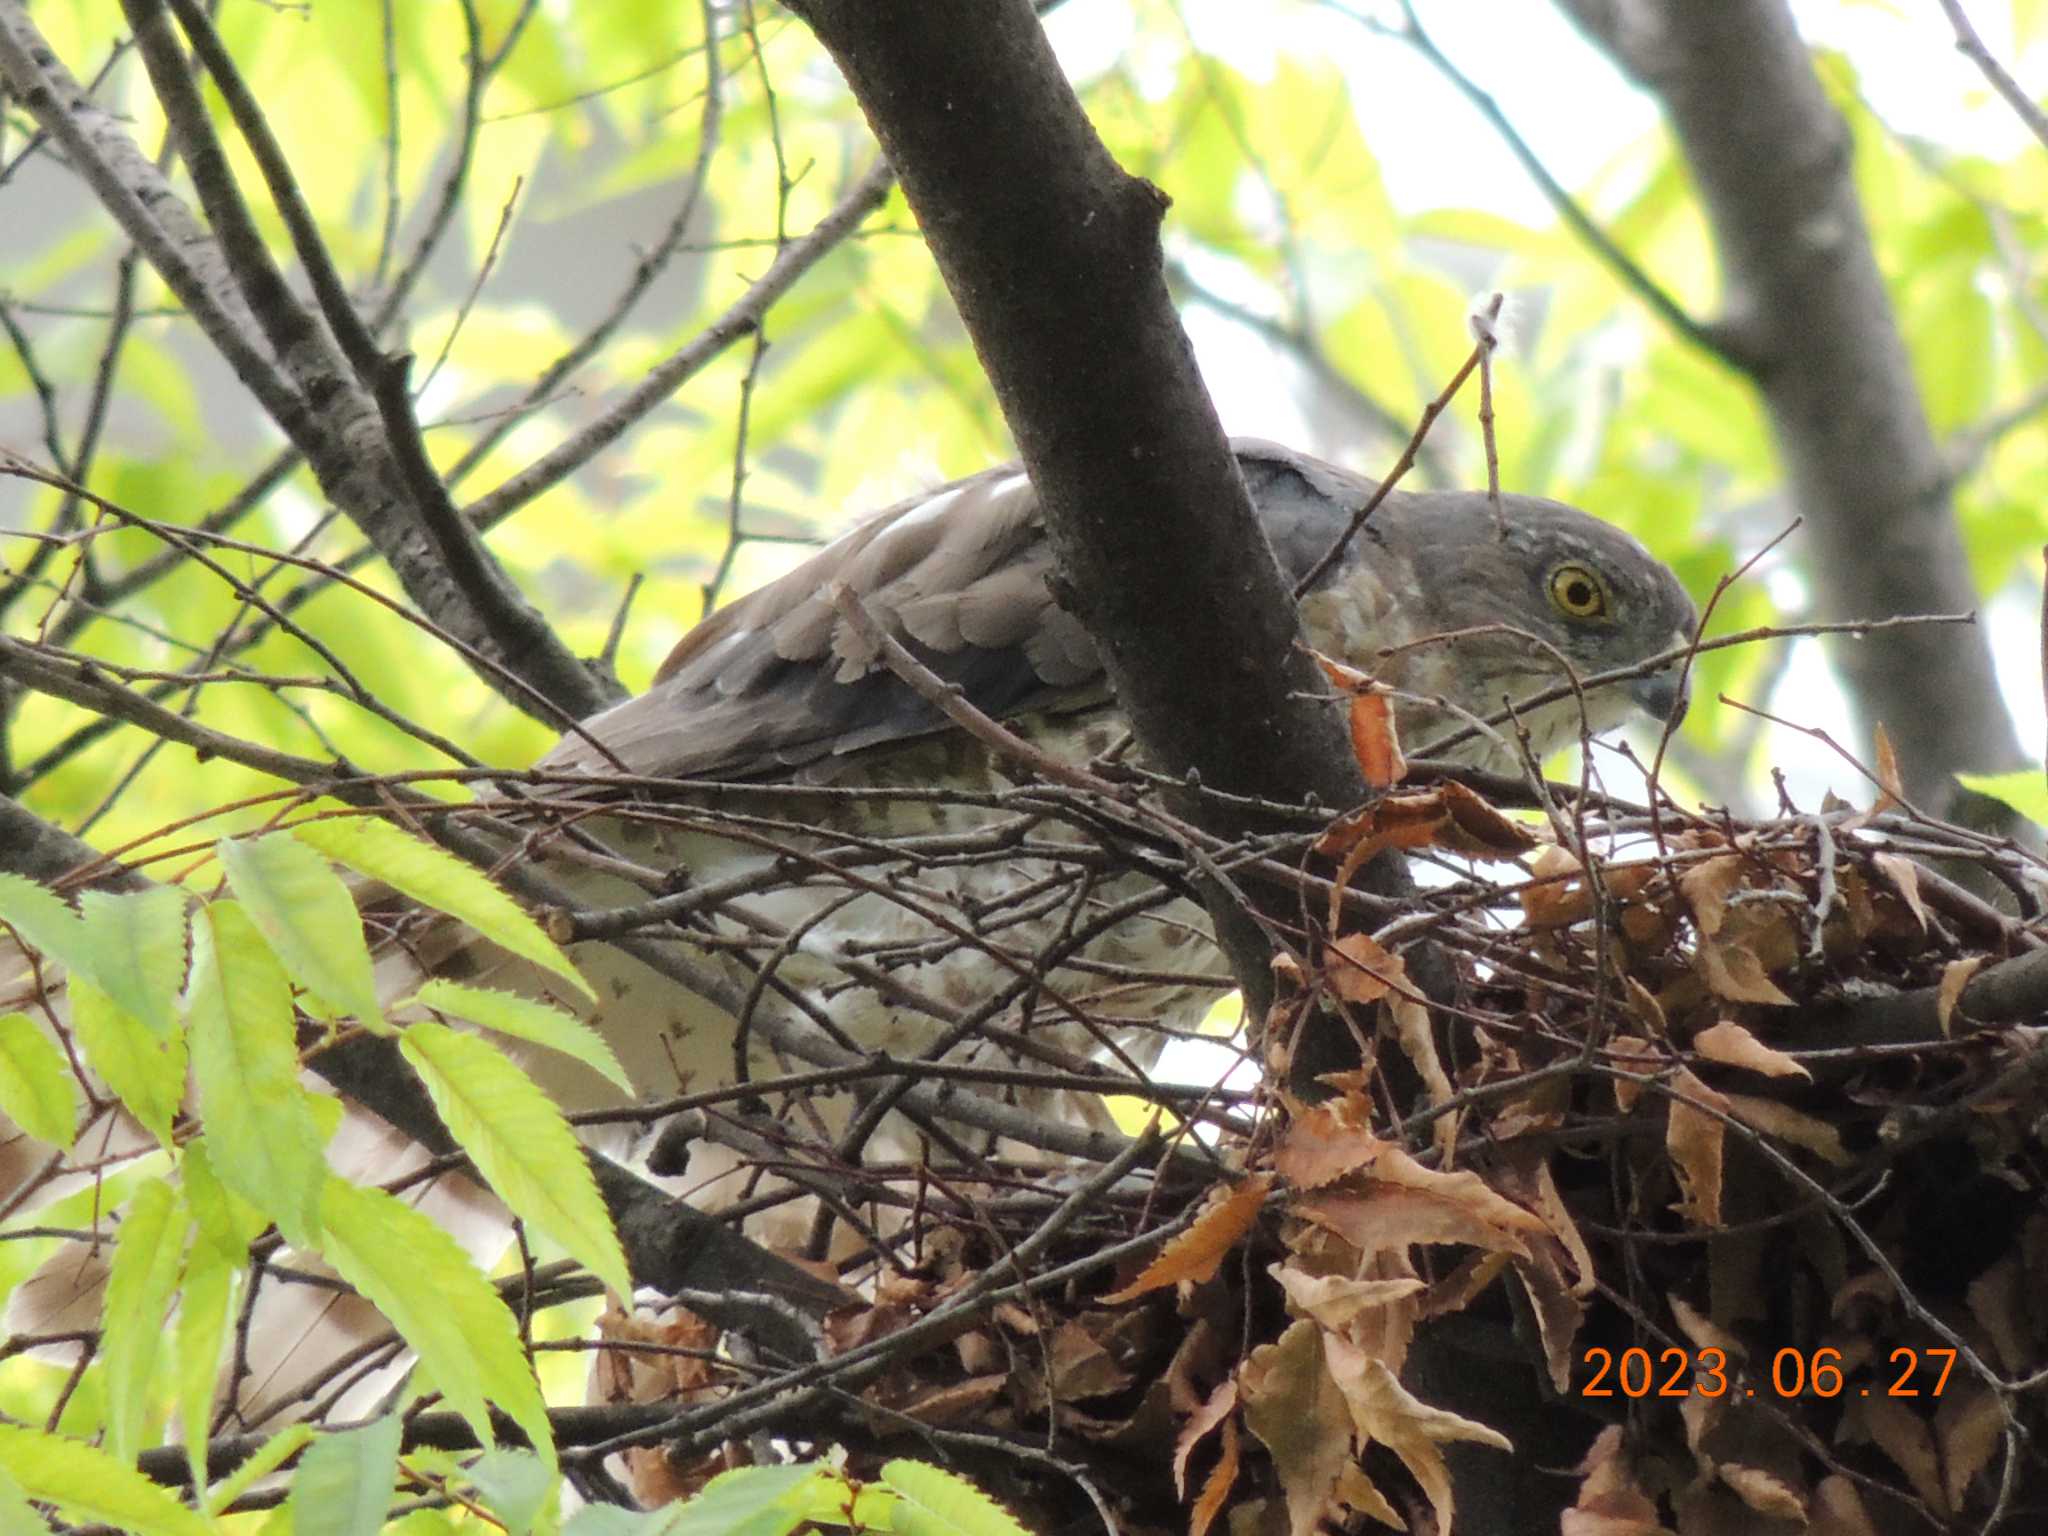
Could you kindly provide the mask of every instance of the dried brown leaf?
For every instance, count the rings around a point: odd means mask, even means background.
[[[1555,1239],[1547,1236],[1530,1241],[1531,1258],[1513,1260],[1536,1320],[1553,1386],[1560,1397],[1569,1397],[1574,1361],[1573,1347],[1586,1314],[1585,1302],[1568,1282],[1564,1267],[1564,1249]]]
[[[1214,1277],[1223,1260],[1257,1220],[1261,1204],[1274,1183],[1270,1175],[1259,1174],[1242,1179],[1235,1187],[1222,1183],[1210,1191],[1208,1207],[1189,1228],[1170,1241],[1157,1257],[1127,1286],[1102,1299],[1108,1304],[1119,1304],[1156,1289],[1186,1281],[1199,1285]]]
[[[1794,1488],[1776,1474],[1760,1467],[1724,1461],[1716,1466],[1716,1473],[1722,1482],[1735,1493],[1749,1509],[1768,1518],[1783,1519],[1804,1524],[1807,1516],[1806,1502]]]
[[[1811,1074],[1798,1061],[1786,1054],[1766,1046],[1742,1025],[1729,1021],[1723,1021],[1698,1032],[1693,1039],[1694,1048],[1706,1059],[1738,1067],[1770,1077],[1794,1076],[1811,1081]]]
[[[1454,1096],[1453,1086],[1441,1062],[1426,1005],[1404,993],[1392,993],[1382,1001],[1397,1040],[1422,1081],[1432,1107],[1444,1105]],[[1456,1113],[1439,1114],[1432,1126],[1433,1143],[1447,1168],[1454,1157],[1461,1117]]]
[[[1904,1472],[1916,1494],[1940,1515],[1952,1514],[1930,1426],[1900,1400],[1885,1396],[1856,1399],[1851,1411],[1860,1411],[1862,1423],[1878,1447]]]
[[[1944,1038],[1950,1035],[1953,1016],[1971,979],[1984,962],[1985,957],[1980,955],[1951,962],[1944,967],[1937,989],[1937,1018]]]
[[[1933,1424],[1934,1435],[1940,1455],[1945,1488],[1951,1509],[1960,1510],[1972,1483],[1988,1469],[2004,1440],[2007,1420],[1997,1396],[1974,1381],[1952,1389],[1937,1401]]]
[[[1873,729],[1876,761],[1876,776],[1880,789],[1880,794],[1869,814],[1874,817],[1903,805],[1905,797],[1900,769],[1894,747],[1882,722],[1876,722]]]
[[[1726,1094],[1723,1101],[1728,1112],[1744,1123],[1776,1139],[1788,1142],[1813,1153],[1832,1166],[1847,1166],[1853,1159],[1842,1142],[1838,1128],[1828,1122],[1777,1101],[1744,1095]]]
[[[1239,1467],[1239,1436],[1235,1421],[1226,1419],[1223,1425],[1220,1456],[1216,1466],[1212,1469],[1191,1512],[1189,1536],[1204,1536],[1223,1507],[1236,1481]]]
[[[1695,948],[1695,967],[1701,978],[1716,995],[1731,1001],[1791,1007],[1794,1001],[1770,980],[1764,963],[1755,950],[1744,944],[1726,943],[1703,937]]]
[[[1454,1502],[1450,1477],[1439,1446],[1465,1440],[1512,1452],[1512,1442],[1491,1427],[1421,1402],[1405,1390],[1385,1363],[1339,1337],[1327,1336],[1324,1341],[1329,1370],[1349,1407],[1361,1450],[1375,1442],[1386,1446],[1397,1455],[1429,1499],[1440,1531],[1453,1530]]]
[[[1172,1465],[1176,1498],[1186,1499],[1185,1473],[1192,1449],[1208,1434],[1227,1419],[1236,1407],[1238,1398],[1237,1382],[1233,1377],[1221,1383],[1192,1415],[1177,1437]]]
[[[1677,873],[1677,885],[1693,915],[1694,921],[1703,939],[1712,937],[1720,931],[1725,914],[1727,899],[1743,882],[1745,863],[1740,855],[1730,852],[1683,866]]]
[[[1368,934],[1358,932],[1345,935],[1326,946],[1329,985],[1339,998],[1356,1003],[1370,1003],[1386,996],[1393,987],[1407,985],[1405,967],[1401,959],[1387,950]]]
[[[1970,1282],[1965,1295],[1972,1315],[1990,1339],[2000,1364],[2014,1376],[2030,1371],[2036,1358],[2024,1289],[2024,1279],[2018,1255],[2009,1252]]]
[[[1528,1251],[1522,1238],[1491,1223],[1461,1203],[1425,1191],[1377,1185],[1364,1193],[1324,1192],[1297,1202],[1294,1214],[1339,1236],[1362,1254],[1404,1250],[1410,1244],[1460,1244],[1521,1255]]]
[[[1720,1327],[1676,1294],[1667,1298],[1672,1311],[1675,1324],[1695,1347],[1702,1350],[1711,1348],[1721,1351],[1730,1362],[1746,1358],[1746,1350],[1735,1336]]]
[[[1298,1189],[1315,1189],[1373,1160],[1386,1144],[1369,1129],[1370,1104],[1348,1096],[1324,1102],[1294,1116],[1273,1155],[1273,1168]]]
[[[1372,1483],[1356,1462],[1352,1461],[1339,1474],[1337,1496],[1343,1503],[1356,1512],[1397,1530],[1407,1527],[1407,1523]]]
[[[1576,857],[1555,844],[1544,844],[1529,860],[1534,881],[1518,894],[1525,921],[1534,928],[1566,927],[1590,916],[1593,903],[1584,879],[1584,872]]]
[[[1841,1474],[1830,1474],[1822,1479],[1815,1490],[1807,1536],[1880,1536],[1864,1508],[1855,1484]]]
[[[1518,858],[1537,846],[1537,837],[1529,827],[1506,816],[1471,789],[1454,781],[1446,781],[1436,790],[1451,822],[1441,838],[1443,845],[1466,856],[1504,861]]]
[[[1669,1102],[1666,1146],[1679,1175],[1682,1192],[1681,1211],[1695,1226],[1712,1227],[1720,1223],[1723,1162],[1724,1121],[1698,1106],[1704,1104],[1726,1111],[1726,1100],[1687,1071],[1681,1070],[1674,1081],[1674,1093]]]
[[[1350,1418],[1346,1400],[1326,1364],[1323,1332],[1314,1322],[1303,1320],[1292,1323],[1277,1342],[1255,1348],[1239,1368],[1240,1394],[1245,1425],[1268,1449],[1286,1501],[1291,1536],[1313,1536],[1333,1503],[1342,1468],[1352,1461]]]
[[[1617,1035],[1610,1038],[1602,1054],[1606,1063],[1617,1070],[1638,1075],[1649,1075],[1661,1070],[1668,1059],[1649,1040],[1634,1036]],[[1641,1084],[1616,1078],[1611,1081],[1619,1113],[1628,1114],[1644,1090]]]
[[[1577,1470],[1583,1477],[1572,1509],[1560,1515],[1560,1536],[1672,1536],[1659,1519],[1655,1502],[1639,1486],[1624,1454],[1625,1439],[1621,1425],[1610,1425],[1602,1430]]]
[[[1424,1282],[1415,1276],[1386,1279],[1356,1279],[1339,1275],[1315,1275],[1283,1262],[1269,1267],[1289,1299],[1290,1309],[1333,1332],[1349,1332],[1365,1312],[1376,1311],[1412,1298],[1425,1289]]]
[[[1430,1286],[1420,1303],[1417,1315],[1422,1319],[1451,1315],[1461,1311],[1490,1287],[1511,1261],[1510,1254],[1494,1251],[1483,1251],[1470,1255],[1448,1274]]]
[[[1923,935],[1929,928],[1929,915],[1920,893],[1919,884],[1919,866],[1902,855],[1880,852],[1873,855],[1873,864],[1898,893],[1915,918]]]

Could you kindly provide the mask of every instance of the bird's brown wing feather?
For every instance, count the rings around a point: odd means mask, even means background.
[[[1108,697],[1097,653],[1080,622],[1056,604],[1047,581],[1054,567],[1035,493],[1021,470],[1007,465],[899,504],[858,525],[792,572],[719,611],[682,638],[647,691],[584,724],[629,773],[642,776],[739,780],[796,777],[829,780],[847,756],[941,731],[948,724],[938,710],[882,667],[833,605],[831,589],[840,583],[860,598],[879,625],[984,712],[994,716],[1089,709]],[[1271,444],[1239,441],[1239,459],[1283,566],[1295,574],[1309,568],[1372,488],[1371,483]],[[601,774],[617,770],[586,739],[571,735],[540,762],[542,770]]]

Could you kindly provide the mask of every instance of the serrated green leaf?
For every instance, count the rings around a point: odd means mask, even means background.
[[[444,1123],[506,1205],[537,1230],[555,1240],[620,1295],[631,1295],[631,1283],[617,1236],[581,1147],[555,1103],[500,1050],[480,1038],[428,1020],[408,1026],[399,1038],[402,1051],[423,1080]]]
[[[268,1226],[268,1219],[251,1203],[222,1183],[214,1168],[208,1139],[202,1135],[186,1143],[180,1156],[180,1168],[188,1205],[197,1223],[203,1240],[212,1245],[229,1265],[238,1265],[246,1258],[248,1246]]]
[[[433,909],[458,918],[490,941],[564,978],[588,997],[596,997],[567,956],[515,901],[478,872],[450,854],[378,820],[358,815],[298,823],[292,834],[331,859],[389,886]]]
[[[663,1512],[668,1517],[658,1528],[662,1536],[786,1536],[809,1518],[809,1509],[816,1486],[835,1476],[829,1468],[812,1463],[777,1466],[736,1468],[714,1476],[695,1496]]]
[[[319,1224],[321,1188],[327,1180],[323,1143],[298,1076],[293,1013],[285,973],[247,915],[233,901],[217,901],[206,906],[194,926],[194,953],[188,1002],[193,1070],[206,1129],[213,1148],[212,1169],[224,1183],[267,1214],[293,1244],[305,1247]]]
[[[354,900],[326,858],[289,834],[272,834],[254,840],[224,839],[217,846],[218,855],[246,911],[292,976],[334,1010],[352,1015],[369,1027],[380,1028],[383,1022],[375,987],[372,964]]]
[[[899,1458],[883,1465],[881,1482],[899,1495],[893,1526],[897,1536],[1030,1536],[1026,1530],[1007,1510],[964,1478],[928,1464]]]
[[[0,1468],[0,1532],[41,1533],[47,1530],[47,1523],[33,1510],[20,1486],[4,1468]]]
[[[0,920],[8,923],[29,946],[64,965],[68,972],[85,969],[89,949],[83,923],[69,905],[48,889],[19,875],[0,872]]]
[[[486,1453],[469,1466],[469,1473],[478,1501],[501,1521],[510,1536],[529,1536],[549,1507],[551,1497],[558,1492],[557,1474],[535,1456],[523,1450],[500,1448]]]
[[[561,1536],[665,1536],[663,1518],[673,1506],[652,1512],[625,1509],[614,1505],[587,1505],[574,1513],[563,1525]]]
[[[76,1441],[22,1426],[0,1425],[0,1464],[29,1499],[54,1504],[74,1520],[102,1522],[136,1536],[215,1536],[214,1525],[178,1503],[135,1469],[105,1451]]]
[[[141,1183],[129,1200],[117,1232],[104,1295],[101,1348],[106,1370],[106,1417],[110,1449],[124,1461],[132,1461],[143,1447],[143,1428],[156,1385],[156,1368],[165,1333],[164,1325],[182,1268],[190,1217],[172,1186],[164,1180]]]
[[[173,887],[160,886],[128,892],[87,891],[80,897],[80,908],[90,953],[89,976],[109,997],[159,1039],[168,1039],[176,1029],[175,1002],[186,971],[186,897]]]
[[[68,983],[73,1035],[89,1063],[138,1122],[168,1148],[172,1139],[173,1124],[186,1091],[187,1041],[177,1033],[161,1039],[82,974],[73,973]]]
[[[0,1108],[30,1137],[69,1150],[75,1137],[78,1099],[68,1065],[54,1043],[25,1014],[14,1012],[0,1016]]]
[[[263,1443],[247,1460],[239,1464],[210,1491],[205,1502],[205,1508],[210,1515],[217,1515],[256,1482],[267,1476],[312,1440],[314,1431],[306,1424],[294,1424],[280,1430]]]
[[[1998,800],[2037,825],[2048,826],[2048,776],[2038,767],[1996,775],[1959,773],[1955,776],[1966,788]]]
[[[238,1267],[215,1244],[202,1238],[192,1244],[180,1293],[175,1333],[177,1403],[193,1487],[203,1491],[207,1485],[207,1450],[222,1355]]]
[[[320,1249],[340,1274],[383,1313],[418,1356],[451,1406],[461,1413],[485,1444],[493,1441],[485,1402],[495,1403],[525,1431],[538,1452],[554,1465],[554,1447],[539,1388],[523,1352],[514,1317],[498,1294],[447,1233],[425,1216],[387,1194],[335,1179],[328,1181],[322,1203],[325,1237]]]
[[[631,1082],[608,1043],[584,1022],[554,1006],[518,994],[467,985],[437,978],[424,984],[410,1001],[487,1027],[493,1031],[551,1048],[588,1066],[622,1089],[631,1092]]]
[[[392,1500],[404,1422],[395,1412],[353,1429],[318,1435],[302,1459],[292,1479],[293,1536],[374,1536],[382,1527]]]

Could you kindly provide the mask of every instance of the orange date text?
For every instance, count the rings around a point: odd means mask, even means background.
[[[1771,1358],[1767,1371],[1750,1375],[1731,1372],[1727,1353],[1713,1346],[1689,1349],[1673,1346],[1653,1352],[1643,1347],[1626,1348],[1617,1353],[1601,1346],[1587,1349],[1582,1357],[1591,1374],[1579,1387],[1580,1396],[1629,1398],[1744,1397],[1941,1396],[1958,1354],[1954,1348],[1895,1348],[1889,1355],[1886,1370],[1874,1372],[1870,1383],[1852,1382],[1844,1372],[1842,1351],[1826,1345],[1809,1350],[1782,1347]],[[1938,1372],[1931,1386],[1925,1385],[1921,1357]]]

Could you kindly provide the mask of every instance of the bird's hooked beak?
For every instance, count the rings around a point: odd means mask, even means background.
[[[1689,704],[1689,685],[1678,667],[1674,666],[1636,681],[1630,685],[1630,696],[1637,706],[1655,719],[1667,722],[1674,728],[1683,721]]]

